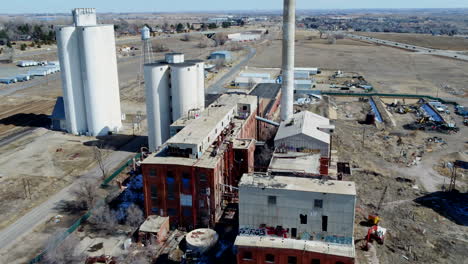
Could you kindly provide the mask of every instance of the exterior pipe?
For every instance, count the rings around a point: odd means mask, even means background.
[[[264,122],[271,125],[278,127],[280,126],[280,124],[276,122],[269,120],[258,116],[254,117],[259,121]]]
[[[282,73],[283,77],[281,99],[281,111],[280,116],[282,121],[292,118],[293,112],[294,86],[294,66],[295,44],[295,0],[284,0],[283,17],[283,33],[282,56]]]

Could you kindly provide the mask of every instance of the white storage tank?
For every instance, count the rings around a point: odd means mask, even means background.
[[[179,63],[175,64],[171,64],[171,84],[172,106],[172,116],[174,122],[181,117],[188,115],[189,110],[198,108],[198,70],[195,64],[191,63]]]
[[[144,26],[141,30],[141,36],[142,40],[146,40],[150,39],[150,29],[146,26]]]
[[[88,126],[88,133],[93,136],[104,135],[110,132],[117,132],[121,126],[121,119],[120,100],[118,78],[114,32],[113,25],[101,25],[76,28],[80,32],[81,60],[83,83],[86,106],[86,114]]]
[[[194,60],[190,62],[196,63],[195,64],[197,68],[197,94],[198,108],[202,111],[205,107],[205,82],[204,65],[204,61],[200,60]]]
[[[148,126],[148,135],[149,151],[153,152],[169,138],[169,133],[171,121],[170,110],[169,66],[158,63],[154,63],[150,64],[145,64],[144,68],[145,90],[146,96],[147,120]]]
[[[211,229],[205,228],[200,228],[202,229],[197,229],[190,232],[186,235],[187,249],[189,249],[195,252],[202,254],[210,249],[216,244],[218,240],[218,236],[217,232]]]

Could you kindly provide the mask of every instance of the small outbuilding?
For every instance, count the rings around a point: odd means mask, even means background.
[[[210,59],[213,60],[222,59],[226,62],[231,62],[232,60],[232,56],[231,52],[227,51],[216,51],[212,53],[211,52]]]
[[[170,230],[169,217],[164,217],[156,215],[150,215],[140,227],[139,230],[139,241],[154,241],[159,244],[167,240],[167,237]]]

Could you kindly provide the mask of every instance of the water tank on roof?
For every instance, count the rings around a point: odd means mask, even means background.
[[[201,228],[203,229],[197,229],[190,232],[186,235],[187,249],[189,249],[195,252],[202,254],[210,249],[217,243],[218,239],[218,234],[214,230],[206,228]]]

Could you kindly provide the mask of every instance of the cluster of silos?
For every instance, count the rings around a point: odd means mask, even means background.
[[[56,29],[57,42],[62,78],[62,85],[65,107],[66,122],[68,132],[78,135],[90,135],[95,136],[104,135],[110,132],[117,132],[121,127],[121,113],[114,30],[113,25],[96,25],[96,16],[95,9],[86,8],[73,9],[74,26],[63,26]]]
[[[165,60],[159,62],[144,64],[144,74],[147,105],[148,137],[149,147],[150,151],[154,151],[166,141],[170,137],[169,130],[170,124],[180,118],[188,116],[189,112],[196,109],[203,110],[205,106],[204,67],[204,62],[200,60],[194,60],[184,61],[184,54],[178,53],[170,53],[165,55]]]

